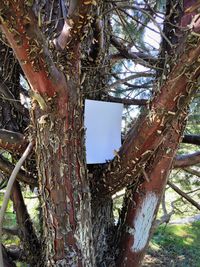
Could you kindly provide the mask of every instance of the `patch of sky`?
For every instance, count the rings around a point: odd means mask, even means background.
[[[26,93],[21,93],[20,94],[20,98],[21,104],[25,106],[26,108],[30,108],[31,104],[30,96],[29,98]],[[24,92],[26,92],[27,90],[27,94],[29,89],[30,89],[29,85],[26,79],[21,75],[20,76],[20,84],[24,90]]]

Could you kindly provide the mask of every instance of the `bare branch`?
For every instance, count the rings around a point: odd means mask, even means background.
[[[103,100],[112,102],[121,103],[125,105],[136,105],[143,106],[147,105],[148,101],[149,100],[143,99],[132,99],[116,97],[110,96],[109,95],[105,97],[104,96]]]
[[[200,135],[184,135],[182,142],[185,143],[196,145],[200,145]]]
[[[29,114],[27,109],[21,104],[20,100],[16,100],[12,93],[10,92],[9,87],[8,89],[5,83],[3,83],[3,80],[1,76],[0,78],[0,98],[5,100],[9,101],[9,102],[15,109],[15,110],[19,112],[28,118]]]
[[[140,72],[133,74],[123,79],[120,79],[105,87],[105,88],[103,89],[108,91],[117,87],[123,84],[128,81],[143,77],[153,77],[154,74],[153,73],[145,72]]]
[[[195,153],[184,155],[180,155],[176,156],[174,163],[174,168],[185,168],[190,166],[195,165],[200,163],[200,152],[195,152]]]
[[[187,193],[184,192],[174,184],[169,181],[168,180],[168,185],[176,192],[182,197],[188,201],[188,202],[194,206],[199,210],[200,210],[200,205],[189,196],[188,197]]]
[[[28,143],[24,136],[20,133],[9,131],[4,129],[0,129],[0,147],[13,153],[20,153],[24,150]]]
[[[200,172],[191,168],[183,168],[183,170],[187,172],[200,178]]]
[[[147,67],[151,67],[152,68],[157,64],[158,60],[147,54],[140,52],[132,52],[124,45],[122,41],[118,40],[116,37],[112,36],[111,38],[111,42],[114,47],[119,51],[119,53],[110,55],[110,57],[109,57],[112,63],[114,63],[119,60],[122,59],[130,59],[134,61],[136,63],[138,63]]]
[[[17,180],[18,180],[32,186],[37,186],[37,182],[35,178],[34,178],[28,173],[21,169],[17,174]],[[10,176],[14,168],[14,165],[13,165],[7,160],[2,156],[0,156],[0,169],[5,173]]]

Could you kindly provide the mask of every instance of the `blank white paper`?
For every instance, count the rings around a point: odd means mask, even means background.
[[[85,117],[86,139],[86,155],[87,163],[90,164],[100,163],[104,163],[108,160],[113,159],[114,155],[114,150],[119,150],[121,143],[121,126],[122,118],[123,104],[107,102],[90,100],[85,100]]]

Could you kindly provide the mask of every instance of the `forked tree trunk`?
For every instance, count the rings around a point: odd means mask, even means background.
[[[53,55],[60,65],[61,70],[54,64],[46,42],[38,26],[38,22],[31,11],[30,2],[21,0],[11,1],[5,1],[0,2],[2,28],[20,63],[32,89],[32,105],[31,112],[32,122],[35,130],[33,134],[36,141],[35,148],[39,177],[39,184],[42,201],[44,229],[44,266],[75,266],[80,267],[111,266],[115,259],[115,246],[112,246],[113,238],[117,234],[119,245],[116,266],[140,266],[147,245],[162,193],[182,134],[186,113],[185,109],[192,96],[193,84],[197,79],[200,73],[197,57],[200,53],[200,49],[198,36],[190,36],[195,40],[197,47],[191,49],[191,44],[183,43],[188,50],[184,53],[177,54],[177,62],[168,76],[170,80],[165,82],[150,104],[150,112],[142,115],[137,129],[133,127],[120,152],[120,157],[116,157],[110,169],[103,173],[103,179],[95,180],[95,185],[91,185],[94,193],[91,200],[85,157],[83,113],[83,102],[81,88],[82,75],[80,71],[82,31],[91,19],[90,8],[96,5],[96,1],[74,1],[71,7],[75,5],[75,12],[72,16],[73,20],[66,23],[56,43],[59,49]],[[136,190],[132,190],[127,201],[118,233],[113,231],[112,203],[111,194],[133,182],[137,185]]]

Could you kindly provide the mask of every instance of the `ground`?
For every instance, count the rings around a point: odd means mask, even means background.
[[[159,228],[154,235],[151,241],[150,246],[144,260],[143,267],[200,267],[200,222],[196,222],[191,224],[177,225],[172,225],[159,227]]]

